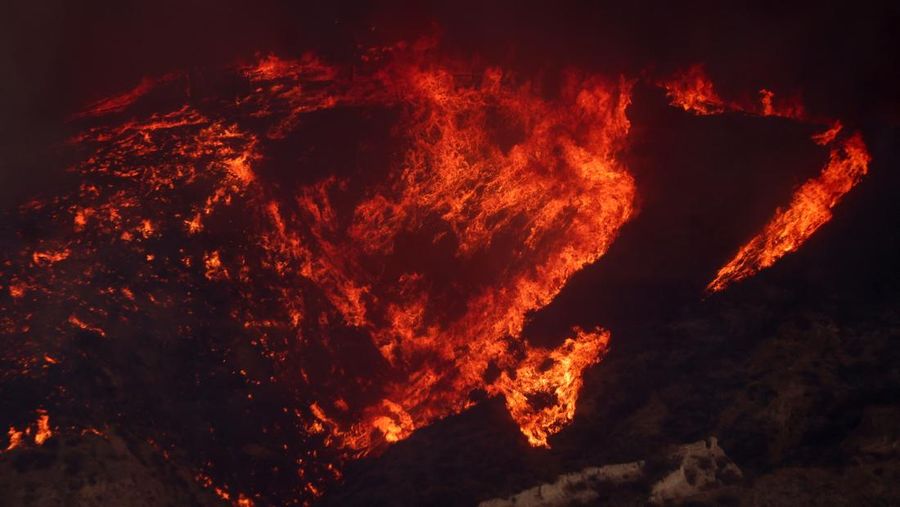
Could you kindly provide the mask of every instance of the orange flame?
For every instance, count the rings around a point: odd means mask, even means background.
[[[18,430],[14,427],[10,427],[8,431],[9,443],[6,448],[6,452],[12,450],[22,445],[23,439],[23,432]]]
[[[727,110],[726,103],[717,95],[712,82],[707,75],[703,66],[697,64],[676,75],[671,79],[661,82],[660,85],[665,88],[672,105],[693,113],[701,115],[709,115],[721,113]]]
[[[610,335],[605,331],[586,332],[576,329],[576,337],[567,339],[559,348],[549,352],[541,350],[529,350],[524,361],[517,367],[513,376],[504,373],[495,388],[505,396],[507,408],[532,445],[549,447],[547,438],[561,429],[574,418],[577,396],[582,384],[582,370],[598,361],[607,348]],[[545,400],[535,400],[542,395]]]
[[[106,335],[105,331],[101,328],[96,326],[91,325],[79,319],[76,315],[73,314],[68,317],[68,323],[77,328],[88,331],[94,332],[100,335],[105,337]]]
[[[721,291],[732,283],[748,277],[772,265],[781,257],[796,250],[819,228],[832,218],[831,210],[859,181],[867,173],[870,157],[860,135],[854,134],[837,147],[831,149],[829,161],[819,176],[806,182],[796,190],[788,207],[776,211],[775,215],[762,231],[739,250],[735,257],[719,270],[715,278],[706,288],[710,291]],[[824,139],[833,138],[833,134],[826,132]]]
[[[42,445],[53,436],[53,432],[50,426],[50,420],[49,415],[45,409],[37,409],[38,418],[33,425],[28,425],[21,431],[11,426],[8,431],[9,442],[4,451],[10,451],[26,444],[25,436],[30,436],[34,431],[33,440],[34,444],[40,446]]]
[[[42,266],[52,265],[53,264],[64,260],[68,258],[70,254],[69,249],[64,249],[57,251],[35,251],[32,255],[32,260],[35,265]]]
[[[49,420],[49,416],[46,411],[40,410],[37,422],[37,429],[34,436],[34,441],[36,445],[41,445],[54,435],[50,427]]]
[[[870,157],[861,136],[857,133],[845,139],[838,147],[831,147],[829,161],[818,177],[810,179],[796,190],[788,208],[776,210],[775,215],[762,231],[741,247],[735,257],[720,269],[715,277],[706,287],[707,292],[719,292],[732,283],[748,277],[772,265],[781,257],[796,250],[819,228],[831,219],[831,210],[859,181],[867,173]],[[807,121],[806,113],[800,101],[776,101],[774,92],[767,89],[760,90],[760,104],[727,103],[716,95],[712,84],[701,66],[694,66],[670,79],[662,81],[661,85],[667,90],[671,104],[698,115],[706,115],[731,111],[763,116],[774,116]],[[842,123],[835,121],[830,129],[813,136],[813,141],[822,146],[834,144],[842,129]]]

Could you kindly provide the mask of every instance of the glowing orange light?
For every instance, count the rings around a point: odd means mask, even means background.
[[[774,216],[757,235],[739,249],[735,257],[722,267],[707,287],[708,292],[721,291],[732,283],[748,277],[774,264],[779,258],[798,249],[814,232],[831,219],[831,210],[859,181],[867,173],[870,157],[861,136],[857,133],[838,141],[843,125],[835,120],[829,129],[812,137],[813,141],[822,146],[831,146],[829,161],[818,177],[810,179],[796,190],[788,207],[776,211]],[[714,93],[712,83],[699,65],[660,83],[667,91],[672,104],[695,114],[703,115],[731,111],[755,115],[784,117],[804,121],[808,118],[800,101],[776,101],[774,92],[767,89],[760,90],[760,104],[726,103]]]
[[[49,421],[49,416],[46,411],[40,410],[37,422],[37,429],[34,436],[34,441],[36,445],[43,445],[47,440],[53,436],[53,433],[50,428]]]
[[[10,427],[8,431],[9,443],[7,447],[6,446],[6,451],[9,451],[18,447],[22,445],[23,439],[23,432],[17,430],[13,427]]]
[[[720,269],[715,278],[706,288],[710,291],[721,291],[732,283],[748,277],[772,265],[785,254],[795,251],[818,229],[832,218],[831,210],[859,181],[867,172],[870,158],[861,137],[856,134],[844,141],[842,145],[831,149],[829,161],[819,176],[806,182],[796,190],[788,207],[779,210],[762,231],[741,248],[732,260]],[[834,137],[829,132],[825,138]]]
[[[727,109],[726,103],[716,93],[712,82],[707,75],[702,65],[695,65],[660,84],[666,89],[672,104],[695,114],[706,115],[721,113]]]

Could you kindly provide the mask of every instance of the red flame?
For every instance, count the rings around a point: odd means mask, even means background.
[[[777,210],[774,216],[761,232],[740,248],[735,257],[719,270],[716,276],[707,286],[708,291],[715,292],[723,290],[730,284],[750,276],[774,264],[779,258],[798,249],[814,232],[831,219],[831,210],[860,180],[867,173],[870,157],[860,134],[855,133],[841,141],[836,141],[843,128],[840,122],[833,122],[833,126],[824,132],[813,137],[813,141],[822,146],[831,146],[829,160],[818,177],[810,179],[796,190],[788,207]],[[776,101],[774,92],[766,89],[760,90],[760,104],[727,103],[719,97],[702,67],[698,65],[661,83],[667,91],[672,104],[699,115],[706,115],[731,111],[767,116],[775,116],[810,122],[799,101]]]
[[[14,427],[10,427],[7,434],[9,441],[5,449],[7,452],[26,445],[25,437],[30,436],[35,445],[40,446],[53,436],[53,432],[50,426],[50,417],[46,410],[42,409],[37,409],[37,420],[31,425],[25,426],[23,430],[18,430]]]
[[[719,270],[715,278],[706,288],[711,291],[721,291],[731,283],[751,276],[760,270],[771,266],[781,257],[796,250],[819,228],[832,218],[831,210],[858,182],[866,174],[870,158],[860,135],[855,134],[831,149],[829,161],[818,177],[808,180],[796,190],[788,207],[776,211],[775,215],[759,234],[755,236],[739,250],[735,257]],[[827,132],[822,139],[830,143],[832,135]]]
[[[708,115],[722,113],[727,109],[725,102],[720,98],[714,89],[714,85],[707,75],[702,65],[697,64],[677,74],[671,79],[661,83],[661,86],[665,88],[672,105],[693,113],[701,115]]]
[[[304,429],[347,457],[363,456],[407,437],[419,428],[473,406],[476,392],[503,398],[511,416],[531,445],[542,446],[574,418],[584,370],[602,359],[611,337],[606,329],[577,329],[555,346],[533,343],[522,335],[528,314],[548,305],[576,272],[601,258],[634,212],[636,184],[618,156],[628,138],[632,82],[572,74],[551,99],[533,85],[501,70],[424,58],[428,48],[372,50],[352,71],[329,66],[311,55],[290,61],[272,56],[235,70],[242,87],[236,95],[186,101],[185,105],[146,116],[116,117],[155,87],[178,81],[178,76],[147,82],[128,93],[91,106],[83,116],[111,118],[79,133],[70,143],[84,157],[70,169],[83,180],[76,192],[49,203],[29,203],[29,213],[46,208],[67,232],[18,253],[8,279],[9,305],[25,324],[4,322],[4,333],[28,333],[32,316],[46,300],[63,300],[73,307],[43,330],[62,334],[74,330],[110,338],[141,311],[174,312],[211,290],[238,294],[226,313],[277,368],[273,379],[300,386],[304,401],[291,409]],[[265,174],[273,146],[297,132],[308,114],[345,108],[384,109],[396,114],[387,169],[363,162],[358,179],[334,173],[306,180],[284,191]],[[838,126],[815,138],[833,150],[822,175],[799,188],[790,206],[783,210],[722,269],[708,288],[714,291],[763,269],[799,246],[830,217],[830,210],[865,173],[869,158],[858,133],[842,139]],[[762,90],[760,104],[741,106],[721,99],[699,66],[663,84],[675,106],[704,115],[735,111],[803,119],[803,110]],[[314,450],[296,463],[304,494],[320,496],[323,479],[311,471],[317,457]],[[360,374],[342,342],[346,329],[366,338],[367,371]],[[111,287],[117,273],[103,258],[108,251],[130,270],[129,286]],[[253,500],[198,474],[224,500],[251,506]],[[47,417],[38,421],[36,444],[51,435]],[[20,444],[22,435],[10,429],[10,448]],[[338,478],[341,472],[328,464],[327,473]],[[41,351],[50,366],[58,361]],[[193,332],[186,323],[177,332]]]
[[[382,399],[361,408],[359,418],[340,425],[315,404],[314,414],[337,440],[360,455],[369,452],[380,440],[394,442],[408,436],[415,429],[471,405],[469,393],[478,387],[505,397],[511,412],[533,445],[546,445],[546,437],[572,418],[582,369],[598,360],[606,342],[606,332],[579,332],[555,351],[526,346],[525,356],[515,360],[507,351],[510,343],[519,341],[526,314],[549,303],[573,273],[602,255],[632,211],[634,182],[614,156],[627,133],[628,84],[595,80],[567,85],[562,103],[551,103],[532,95],[527,86],[511,87],[498,69],[487,69],[480,78],[470,74],[459,78],[446,69],[401,64],[377,75],[410,113],[405,127],[411,145],[399,166],[352,211],[350,225],[343,233],[330,196],[342,183],[329,178],[300,193],[298,214],[287,216],[275,201],[265,207],[273,231],[263,237],[273,255],[284,257],[281,267],[298,261],[300,273],[320,286],[345,323],[368,330],[376,346],[399,380],[386,385]],[[432,279],[440,273],[405,271],[386,278],[364,264],[390,261],[398,238],[407,234],[430,235],[435,246],[452,237],[455,269],[462,275],[485,262],[487,255],[497,256],[503,271],[489,284],[460,279],[470,290],[449,294]],[[269,57],[245,74],[260,81],[306,74],[302,62],[288,63]],[[491,130],[492,112],[523,129],[523,137],[506,151],[497,145]],[[534,408],[525,396],[545,393],[556,397],[549,406]],[[483,380],[491,364],[510,372],[491,383]],[[441,314],[448,296],[460,307],[452,318]],[[549,360],[557,366],[540,372],[522,367]],[[311,223],[312,243],[297,232],[301,222]],[[317,61],[308,74],[331,75],[320,70]],[[323,107],[349,99],[325,99]],[[514,247],[496,245],[501,236]],[[280,91],[292,102],[294,94]]]

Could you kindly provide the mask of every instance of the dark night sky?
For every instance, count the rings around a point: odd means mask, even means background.
[[[374,2],[364,5],[341,4],[305,6],[306,2],[217,2],[194,0],[179,2],[65,2],[50,0],[38,2],[6,2],[2,45],[4,129],[9,129],[24,119],[52,121],[88,100],[130,87],[142,77],[181,69],[230,63],[259,51],[294,52],[311,49],[333,57],[350,54],[356,44],[414,37],[441,27],[447,48],[534,69],[563,65],[576,65],[634,74],[650,66],[671,67],[704,60],[715,74],[778,85],[799,86],[814,98],[836,96],[844,100],[830,106],[868,115],[879,114],[896,120],[898,113],[893,91],[898,76],[895,34],[900,8],[887,2],[849,2],[844,5],[813,3],[784,6],[776,2],[688,2],[678,7],[667,2],[444,2],[428,6],[415,2]]]
[[[678,6],[668,2],[448,2],[425,5],[418,2],[375,2],[364,5],[263,1],[66,2],[49,0],[37,2],[4,2],[0,34],[0,62],[4,77],[0,82],[0,148],[3,154],[1,198],[20,197],[28,185],[46,179],[45,146],[59,138],[65,116],[89,101],[133,87],[142,77],[227,64],[263,52],[295,54],[311,49],[336,61],[351,55],[357,45],[407,39],[441,30],[444,51],[479,56],[528,73],[570,66],[634,76],[646,69],[669,70],[702,60],[720,86],[756,89],[763,85],[777,89],[802,90],[809,108],[852,121],[897,123],[900,114],[897,103],[898,58],[896,30],[900,8],[887,2],[848,2],[845,6],[818,2],[785,6],[778,2],[688,2]]]

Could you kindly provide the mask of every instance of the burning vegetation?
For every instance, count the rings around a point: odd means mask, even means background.
[[[789,205],[776,211],[774,216],[764,229],[740,249],[733,259],[721,268],[707,287],[708,291],[715,292],[723,290],[730,284],[753,275],[760,270],[769,267],[785,254],[795,251],[820,227],[831,219],[831,210],[860,180],[867,173],[870,157],[860,134],[856,133],[842,135],[843,127],[839,121],[808,118],[800,102],[777,102],[773,91],[761,89],[759,104],[724,101],[716,92],[713,84],[699,64],[670,79],[661,82],[672,104],[694,114],[705,115],[733,112],[764,116],[772,116],[819,124],[831,124],[828,129],[812,138],[815,143],[829,148],[829,160],[819,176],[806,182],[796,190]]]
[[[552,345],[532,343],[522,335],[528,315],[548,305],[576,272],[600,259],[635,212],[638,188],[619,154],[628,141],[632,81],[570,73],[551,97],[535,85],[500,69],[432,58],[430,42],[366,51],[354,68],[334,67],[309,54],[294,60],[269,56],[225,71],[223,80],[191,86],[184,75],[145,80],[128,93],[96,102],[76,117],[80,130],[69,142],[78,159],[69,169],[78,182],[72,192],[27,202],[18,212],[51,231],[3,253],[3,332],[3,377],[44,373],[67,365],[68,339],[117,340],[117,336],[150,326],[169,345],[207,331],[201,317],[215,314],[229,325],[218,329],[232,334],[205,342],[255,399],[263,385],[286,386],[293,398],[281,408],[283,419],[259,429],[294,439],[282,449],[292,457],[292,471],[273,466],[270,481],[287,473],[299,479],[292,501],[299,504],[320,496],[327,482],[340,478],[342,462],[378,452],[432,422],[463,411],[485,397],[500,397],[531,446],[542,446],[573,419],[584,370],[602,359],[611,338],[608,330],[572,328],[569,336]],[[707,289],[716,292],[767,267],[797,248],[831,217],[831,210],[866,172],[869,158],[861,136],[835,127],[814,139],[832,154],[821,175],[801,185],[790,202],[719,271]],[[373,159],[385,164],[346,174],[278,159],[280,146],[302,142],[304,118],[338,111],[390,119],[391,127]],[[779,103],[772,92],[762,89],[759,104],[738,105],[721,99],[699,66],[663,83],[673,105],[701,115],[734,112],[809,121],[800,105]],[[251,505],[264,494],[225,487],[212,462],[197,464],[197,481],[237,505]],[[38,446],[52,435],[46,411],[25,432],[10,428],[8,452],[30,435]],[[176,107],[158,107],[161,98],[177,99]],[[254,361],[240,358],[250,343]]]

